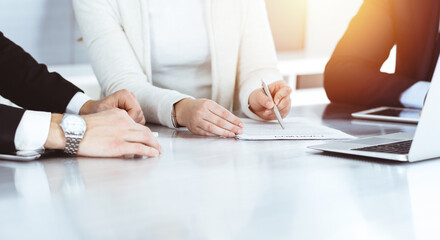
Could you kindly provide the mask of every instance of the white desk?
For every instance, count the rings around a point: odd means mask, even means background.
[[[187,132],[153,126],[151,130],[160,132],[159,140],[164,148],[164,154],[158,158],[142,160],[98,159],[79,158],[75,159],[57,158],[24,164],[0,162],[0,239],[64,239],[106,239],[165,239],[261,240],[274,239],[416,239],[439,239],[440,204],[440,160],[435,160],[413,164],[398,163],[335,155],[326,155],[307,149],[309,145],[322,143],[318,141],[249,142],[226,139],[197,137]],[[298,107],[293,109],[293,115],[306,117],[313,121],[319,121],[357,136],[364,136],[402,131],[414,131],[415,125],[352,121],[347,118],[349,112],[360,109],[334,105],[323,114],[325,106],[319,105],[311,107]]]

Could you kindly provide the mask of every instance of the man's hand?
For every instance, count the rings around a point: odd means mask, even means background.
[[[118,108],[127,111],[129,116],[135,121],[143,125],[146,123],[144,115],[142,110],[137,100],[135,95],[127,90],[121,90],[101,100],[90,100],[84,104],[80,111],[80,115],[85,115],[92,114],[100,112],[114,108]]]
[[[219,136],[232,138],[243,133],[244,124],[240,119],[224,108],[212,100],[204,100],[184,99],[175,104],[176,118],[178,125],[186,127],[193,133],[205,136]]]
[[[135,123],[132,118],[128,115],[126,111],[114,108],[114,109],[94,114],[82,116],[87,124],[87,129],[83,139],[80,143],[78,153],[79,156],[97,157],[122,157],[128,155],[136,155],[152,157],[158,156],[161,152],[161,148],[158,142],[147,127],[140,124]],[[60,125],[63,116],[59,114],[52,114],[52,120],[49,135],[45,145],[45,149],[57,149],[62,150],[65,148],[66,140]]]
[[[274,108],[274,104],[271,100],[265,93],[263,89],[258,89],[251,93],[249,99],[249,103],[251,111],[261,118],[265,120],[276,120],[276,117],[272,109]],[[268,87],[271,93],[275,103],[280,111],[282,117],[285,118],[289,114],[291,107],[291,101],[290,94],[292,93],[292,89],[283,81],[278,81],[271,84]]]

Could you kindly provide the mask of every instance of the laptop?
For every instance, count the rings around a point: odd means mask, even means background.
[[[409,162],[414,162],[436,158],[440,157],[440,102],[440,60],[439,58],[432,80],[429,92],[415,134],[409,133],[396,133],[343,142],[334,142],[308,147],[312,149],[327,152],[337,153],[369,157],[396,161]]]

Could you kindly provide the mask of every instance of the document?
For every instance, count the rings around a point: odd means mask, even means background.
[[[321,125],[316,123],[312,123],[308,120],[303,118],[284,119],[286,129],[282,129],[279,123],[275,121],[266,122],[247,119],[242,119],[245,125],[243,134],[236,137],[237,139],[244,140],[331,140],[356,139],[354,137],[338,130]]]

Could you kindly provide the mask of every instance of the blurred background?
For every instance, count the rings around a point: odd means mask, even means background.
[[[328,101],[322,88],[322,72],[335,46],[347,27],[351,18],[355,15],[362,4],[362,0],[266,0],[267,7],[279,58],[279,65],[286,79],[297,90],[294,94],[294,105],[300,105],[326,102]],[[81,35],[76,25],[71,0],[0,0],[0,30],[8,37],[20,45],[34,56],[37,60],[48,64],[51,70],[58,71],[69,80],[77,84],[93,97],[98,99],[100,91],[88,62],[86,50],[84,44],[78,41]]]

